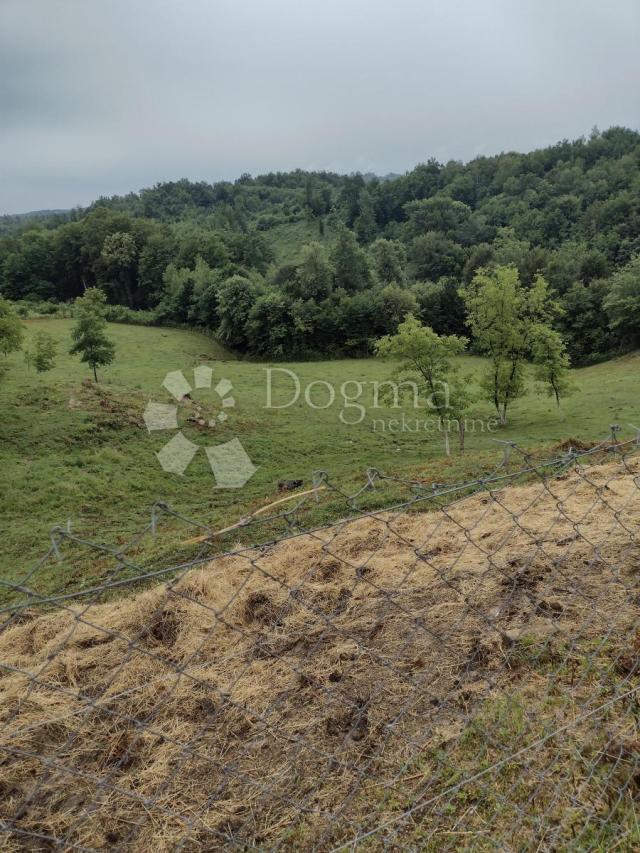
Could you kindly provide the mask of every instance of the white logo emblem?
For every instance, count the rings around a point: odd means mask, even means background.
[[[242,488],[257,470],[238,438],[234,438],[226,443],[204,448],[218,487],[227,488]],[[169,473],[183,475],[199,449],[199,445],[186,438],[182,431],[178,431],[156,454],[162,468]],[[148,431],[179,430],[177,405],[149,401],[143,416]],[[227,410],[235,407],[235,399],[230,394],[233,385],[227,378],[221,378],[213,389],[221,401],[221,410],[216,417],[206,420],[202,418],[200,410],[196,407],[196,418],[191,418],[201,426],[207,425],[212,428],[228,419]],[[179,403],[189,396],[193,389],[181,371],[171,371],[164,377],[163,386]],[[194,384],[197,389],[211,388],[213,381],[213,369],[202,364],[194,369]]]

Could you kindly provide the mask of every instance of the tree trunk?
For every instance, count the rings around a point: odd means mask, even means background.
[[[465,425],[464,420],[460,420],[458,428],[459,434],[459,445],[461,453],[464,453],[465,447]]]
[[[499,422],[501,426],[506,426],[507,422],[507,405],[505,402],[499,412]]]
[[[97,384],[98,381],[97,374],[95,365],[93,365],[93,367],[94,379]]]
[[[447,456],[450,456],[450,450],[449,433],[447,429],[444,429],[444,434],[445,452]]]

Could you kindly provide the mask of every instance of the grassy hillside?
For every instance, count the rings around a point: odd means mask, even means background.
[[[501,452],[492,439],[513,439],[527,446],[552,445],[572,436],[585,440],[603,437],[612,422],[640,424],[640,358],[633,356],[574,372],[580,391],[564,403],[561,415],[548,398],[532,395],[514,406],[510,426],[502,431],[468,434],[468,453],[444,458],[441,435],[423,432],[392,433],[374,427],[373,419],[399,417],[398,411],[370,410],[372,391],[367,385],[359,402],[367,406],[367,417],[359,424],[341,423],[340,412],[348,421],[358,414],[354,408],[344,410],[339,387],[347,380],[366,382],[388,378],[392,366],[371,359],[276,365],[297,372],[303,389],[297,404],[280,410],[266,409],[266,372],[263,364],[235,360],[210,339],[189,331],[114,325],[109,330],[117,346],[116,363],[101,372],[99,387],[89,381],[89,370],[68,354],[70,320],[35,320],[27,322],[27,338],[42,328],[56,337],[59,347],[57,367],[47,375],[36,375],[17,354],[9,360],[9,370],[0,383],[2,480],[0,486],[1,517],[5,528],[3,566],[4,576],[16,576],[46,547],[49,528],[71,519],[76,532],[119,542],[148,518],[148,507],[158,498],[213,525],[223,526],[278,497],[277,484],[281,478],[301,478],[309,485],[312,471],[323,468],[347,489],[361,482],[366,468],[437,481],[466,476],[493,463]],[[174,433],[147,432],[142,417],[147,401],[172,402],[161,383],[168,371],[182,370],[189,379],[194,366],[204,363],[214,366],[214,384],[224,376],[232,382],[236,405],[227,421],[213,430],[186,421],[198,413],[213,417],[219,410],[219,399],[209,390],[193,392],[193,402],[183,405],[178,422],[186,436],[203,447],[239,438],[259,470],[242,490],[218,490],[203,451],[198,453],[183,477],[163,472],[154,455]],[[329,381],[336,390],[336,402],[324,409],[310,409],[303,400],[304,387],[317,380]],[[292,385],[288,374],[274,374],[274,402],[287,403]],[[315,385],[311,399],[321,406],[327,389]],[[486,418],[493,416],[489,404],[479,403],[475,415]],[[483,361],[467,357],[464,369],[479,371]]]
[[[326,246],[330,246],[332,234],[329,228],[325,228],[325,233],[321,236],[317,223],[304,221],[277,225],[264,232],[273,250],[275,257],[275,261],[278,265],[293,264],[298,262],[302,247],[309,242],[316,241],[322,243]]]

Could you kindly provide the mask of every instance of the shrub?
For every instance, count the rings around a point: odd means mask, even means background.
[[[109,322],[120,323],[144,326],[153,326],[159,324],[159,319],[155,310],[135,310],[122,305],[110,305],[106,307],[105,318]]]

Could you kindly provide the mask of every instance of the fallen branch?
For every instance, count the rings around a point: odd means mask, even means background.
[[[303,492],[291,494],[270,503],[257,510],[250,515],[242,518],[234,524],[224,528],[186,541],[182,544],[188,545],[195,544],[209,540],[213,537],[222,535],[240,527],[246,526],[252,519],[265,513],[273,507],[296,498],[301,498],[318,492],[327,488],[323,485],[310,489]]]

